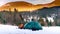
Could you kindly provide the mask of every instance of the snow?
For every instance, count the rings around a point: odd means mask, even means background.
[[[16,26],[8,25],[4,25],[0,24],[0,34],[60,34],[60,27],[58,26],[45,27],[43,27],[43,30],[35,31],[30,30],[26,29],[18,29],[18,27]]]

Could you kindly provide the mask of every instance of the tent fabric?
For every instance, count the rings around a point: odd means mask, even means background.
[[[40,23],[39,22],[35,22],[33,21],[28,23],[27,22],[24,26],[24,29],[28,29],[37,30],[42,30],[42,27]]]

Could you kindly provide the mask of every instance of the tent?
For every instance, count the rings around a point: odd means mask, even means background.
[[[37,30],[42,30],[42,27],[40,23],[38,22],[32,21],[28,23],[27,22],[24,26],[24,29],[28,29]]]

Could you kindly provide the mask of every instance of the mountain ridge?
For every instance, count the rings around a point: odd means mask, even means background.
[[[54,2],[50,3],[51,4],[47,4],[41,5],[42,4],[34,5],[33,4],[23,1],[18,1],[14,2],[10,2],[0,7],[0,10],[6,10],[4,9],[9,10],[9,8],[13,11],[14,11],[14,7],[15,8],[20,11],[33,11],[39,9],[41,9],[45,7],[49,8],[52,7],[57,6],[59,5],[54,5]]]

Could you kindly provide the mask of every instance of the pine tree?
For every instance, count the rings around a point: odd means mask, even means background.
[[[42,17],[40,17],[39,21],[43,27],[45,24],[44,23],[44,19],[43,21]]]
[[[6,24],[8,22],[3,18],[2,17],[2,13],[0,11],[0,19],[3,24]]]
[[[14,10],[14,15],[13,20],[14,18],[13,22],[15,23],[12,24],[16,24],[16,15],[18,11],[15,7]]]

